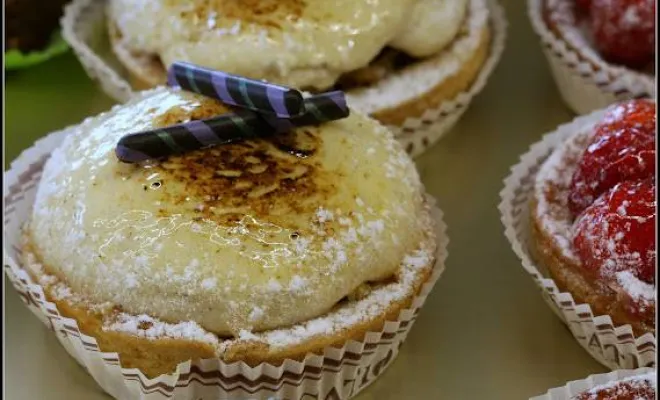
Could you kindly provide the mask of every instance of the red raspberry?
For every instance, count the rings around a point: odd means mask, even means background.
[[[641,68],[653,61],[655,50],[655,0],[592,0],[590,9],[591,27],[597,47],[604,58],[612,62],[622,64],[634,68]]]
[[[590,9],[592,0],[576,0],[577,5],[579,10],[583,12],[588,13]]]
[[[639,179],[655,175],[655,144],[656,128],[655,103],[649,100],[631,100],[619,104],[611,108],[604,118],[602,122],[595,127],[595,134],[584,153],[572,178],[568,201],[568,205],[573,215],[577,215],[592,203],[597,197],[616,184],[629,179]]]
[[[573,244],[584,268],[589,272],[605,278],[613,278],[614,273],[620,271],[629,271],[638,278],[648,283],[655,283],[655,261],[656,257],[655,240],[656,201],[655,196],[655,182],[653,178],[643,180],[621,182],[600,197],[579,216],[574,225],[575,233]]]

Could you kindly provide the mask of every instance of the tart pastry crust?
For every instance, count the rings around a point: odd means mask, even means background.
[[[555,150],[542,166],[537,176],[531,207],[531,241],[530,246],[535,257],[548,271],[560,290],[571,292],[577,303],[586,303],[590,305],[595,315],[610,315],[615,325],[630,324],[637,335],[655,331],[655,288],[650,285],[635,278],[627,286],[596,279],[586,273],[572,247],[573,233],[572,229],[573,219],[567,205],[571,178],[583,152],[588,145],[592,134],[592,126],[588,126],[582,131],[578,132]],[[632,315],[626,308],[626,297],[632,297],[640,302],[640,315]]]

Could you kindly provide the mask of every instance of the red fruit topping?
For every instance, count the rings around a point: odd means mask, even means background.
[[[592,203],[597,197],[616,184],[625,180],[634,180],[654,176],[655,166],[656,107],[654,102],[647,100],[631,100],[617,105],[610,109],[601,123],[595,127],[595,135],[584,153],[572,178],[568,201],[568,205],[573,215],[577,215]]]
[[[636,68],[643,67],[653,60],[655,52],[655,0],[592,0],[590,12],[592,32],[597,46],[604,58],[612,62],[621,64]]]
[[[618,184],[600,197],[578,217],[575,223],[575,235],[572,242],[584,268],[589,272],[612,279],[615,272],[628,271],[641,280],[648,283],[655,283],[655,261],[656,257],[655,240],[656,203],[655,196],[655,182],[653,178],[640,181],[627,181]]]
[[[592,1],[593,0],[576,0],[577,5],[579,10],[583,12],[588,13],[590,9]]]

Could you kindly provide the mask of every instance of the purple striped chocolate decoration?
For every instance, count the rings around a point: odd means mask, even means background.
[[[115,152],[119,160],[128,163],[136,163],[200,149],[216,145],[224,144],[253,138],[266,137],[289,131],[298,126],[318,125],[322,123],[347,117],[349,112],[343,92],[336,91],[316,95],[304,99],[305,111],[302,115],[289,119],[284,119],[267,116],[245,109],[241,109],[204,120],[197,120],[147,131],[127,135],[121,138],[116,147]]]
[[[205,95],[219,100],[226,104],[232,105],[265,114],[270,114],[280,118],[289,118],[297,116],[304,112],[303,97],[301,93],[294,89],[206,68],[183,62],[174,62],[168,70],[168,86],[179,86],[185,90]]]

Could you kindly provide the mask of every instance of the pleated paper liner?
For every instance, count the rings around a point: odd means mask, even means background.
[[[584,392],[606,384],[615,382],[627,378],[657,372],[651,368],[639,368],[634,370],[626,369],[613,371],[609,373],[591,375],[584,379],[580,380],[570,381],[564,386],[550,389],[546,394],[530,398],[529,400],[573,400],[578,395]]]
[[[125,102],[135,93],[125,76],[125,71],[114,55],[108,37],[105,18],[105,0],[74,0],[66,9],[62,22],[63,34],[78,57],[88,75],[97,82],[105,93],[119,102]],[[417,156],[435,143],[456,124],[473,99],[483,88],[500,58],[504,48],[507,24],[503,10],[496,0],[487,0],[492,36],[489,55],[476,78],[469,89],[459,94],[452,100],[444,102],[432,109],[427,109],[420,118],[409,118],[400,126],[389,126],[398,139],[410,155]]]
[[[541,290],[542,295],[551,308],[568,326],[575,339],[598,361],[612,370],[655,366],[656,348],[656,339],[654,334],[648,333],[636,337],[630,325],[615,326],[609,315],[594,315],[589,304],[576,304],[571,294],[559,290],[554,280],[550,278],[546,270],[535,263],[530,247],[531,238],[530,227],[530,202],[532,198],[536,174],[545,160],[555,148],[576,132],[596,124],[604,115],[603,109],[580,117],[567,124],[559,126],[555,131],[545,135],[542,140],[534,144],[526,154],[522,155],[518,164],[512,167],[511,173],[504,181],[499,207],[506,237],[510,242],[523,267]]]
[[[603,108],[612,103],[623,100],[642,97],[655,97],[656,93],[655,84],[655,78],[627,68],[608,63],[595,54],[593,50],[587,48],[584,43],[573,42],[569,43],[551,31],[544,20],[543,7],[548,0],[528,0],[528,13],[533,29],[539,37],[543,51],[547,59],[553,76],[559,91],[565,103],[577,114],[585,114]]]
[[[80,332],[75,320],[61,316],[55,305],[47,300],[42,287],[34,282],[19,262],[21,227],[29,216],[43,167],[51,152],[63,139],[71,127],[45,137],[37,142],[14,161],[5,176],[4,198],[6,203],[4,223],[5,238],[4,257],[5,272],[30,310],[51,329],[65,348],[90,374],[106,392],[119,399],[264,399],[268,398],[287,399],[349,399],[374,381],[393,361],[413,324],[427,296],[444,269],[448,243],[441,211],[433,206],[433,212],[438,240],[437,261],[432,274],[408,309],[402,310],[396,321],[386,322],[381,331],[368,333],[362,341],[349,341],[341,348],[326,348],[323,355],[310,354],[302,361],[287,360],[280,366],[262,364],[256,367],[250,367],[241,362],[229,364],[217,359],[181,363],[173,374],[147,379],[139,370],[121,368],[117,353],[101,353],[95,339]],[[436,202],[429,197],[431,204]]]

